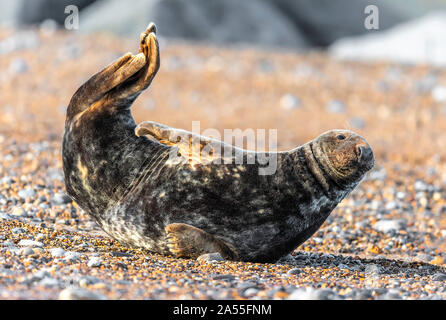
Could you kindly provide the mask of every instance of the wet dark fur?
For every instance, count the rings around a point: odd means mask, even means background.
[[[275,174],[263,176],[258,174],[258,164],[242,164],[243,170],[236,164],[218,164],[199,165],[193,170],[188,164],[166,165],[170,147],[142,137],[137,137],[134,132],[136,125],[129,109],[138,94],[148,86],[149,81],[135,93],[114,98],[113,91],[127,91],[141,74],[137,73],[119,87],[113,89],[95,102],[93,107],[84,101],[98,88],[88,82],[75,94],[69,106],[63,144],[63,163],[67,192],[81,207],[94,217],[99,225],[113,237],[127,245],[141,247],[164,254],[170,254],[164,229],[167,225],[177,222],[188,224],[201,229],[230,245],[237,254],[235,259],[245,261],[272,262],[287,254],[309,238],[323,223],[339,202],[358,184],[363,173],[344,183],[335,182],[324,172],[329,188],[325,189],[309,166],[308,157],[313,157],[300,147],[288,152],[278,154],[278,167]],[[100,74],[95,76],[96,81],[100,81]]]

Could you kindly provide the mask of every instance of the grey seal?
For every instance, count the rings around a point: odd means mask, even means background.
[[[256,158],[258,153],[245,150],[185,131],[152,122],[144,122],[137,126],[129,109],[140,93],[150,85],[160,66],[159,50],[155,25],[151,24],[141,36],[140,54],[134,55],[128,53],[92,77],[75,92],[68,106],[63,141],[63,166],[67,192],[80,206],[93,217],[104,231],[123,244],[177,257],[197,258],[201,254],[219,252],[225,259],[258,262],[272,262],[289,253],[315,233],[340,201],[352,191],[374,164],[373,150],[362,137],[348,130],[332,130],[324,133],[313,140],[289,151],[270,153],[277,160],[277,169],[273,174],[259,175],[260,162],[249,163],[249,159]],[[243,163],[220,161],[224,157],[216,151],[228,149],[244,159]],[[180,161],[172,161],[172,154],[176,155]],[[207,148],[206,157],[199,153]]]

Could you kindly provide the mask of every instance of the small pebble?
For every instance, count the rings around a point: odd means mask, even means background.
[[[444,273],[437,273],[433,276],[432,280],[435,281],[446,281],[446,274]]]
[[[26,239],[22,239],[18,244],[19,246],[32,247],[43,247],[43,243],[39,242],[40,241],[35,241]]]
[[[13,228],[11,231],[12,233],[17,234],[25,233],[27,231],[24,229],[19,227],[17,228]]]
[[[53,257],[64,257],[66,252],[64,249],[60,248],[53,248],[49,249],[50,252]]]
[[[67,261],[73,262],[77,262],[81,261],[81,254],[77,252],[73,252],[67,251],[64,256],[64,260]]]
[[[197,261],[209,262],[216,261],[225,261],[225,260],[221,255],[220,253],[207,253],[209,254],[204,254],[199,256],[197,259]]]
[[[29,198],[34,196],[35,195],[35,191],[29,188],[25,189],[23,189],[19,191],[18,192],[18,196],[23,199]]]
[[[11,215],[18,217],[26,217],[28,216],[25,210],[21,207],[14,207],[11,212]]]
[[[43,286],[48,288],[53,287],[57,287],[61,285],[60,281],[54,278],[48,277],[46,277],[39,281],[38,285]]]
[[[90,258],[87,264],[88,267],[100,267],[102,264],[102,262],[100,258],[96,257],[91,257],[93,258]]]
[[[295,109],[301,106],[301,100],[297,97],[295,95],[289,94],[285,94],[280,100],[280,104],[282,108],[286,110],[290,110]]]
[[[67,288],[60,292],[58,300],[106,300],[105,296],[99,293],[92,292],[92,291],[80,288]]]
[[[23,255],[27,256],[28,255],[32,255],[34,254],[34,250],[31,248],[28,247],[21,249],[20,254]]]
[[[255,288],[249,288],[245,290],[244,289],[243,294],[247,297],[252,297],[258,294],[259,290]]]
[[[327,106],[327,111],[331,113],[345,113],[346,109],[345,104],[342,102],[338,100],[334,100],[330,102],[329,103]]]
[[[306,287],[308,288],[299,288],[294,291],[289,295],[288,300],[318,300],[318,296],[316,290],[310,287]]]
[[[70,197],[64,193],[58,193],[56,194],[55,194],[52,200],[53,203],[58,205],[70,203],[72,201]]]
[[[294,268],[290,269],[287,273],[289,275],[297,275],[302,273],[302,270],[298,268]]]
[[[432,98],[437,102],[446,102],[446,86],[442,86],[436,85],[432,90]]]
[[[10,71],[15,74],[23,74],[28,72],[29,67],[26,61],[27,60],[25,60],[21,58],[17,58],[12,61],[10,67]]]
[[[235,280],[236,277],[234,275],[228,274],[224,274],[220,275],[217,275],[213,277],[213,280],[219,280],[230,281]]]
[[[386,233],[391,232],[389,231],[393,230],[397,231],[405,228],[406,226],[406,221],[402,219],[396,219],[392,220],[382,220],[375,223],[374,228],[379,231]]]

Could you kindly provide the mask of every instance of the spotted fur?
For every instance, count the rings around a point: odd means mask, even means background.
[[[160,253],[194,257],[209,250],[219,250],[229,259],[262,262],[271,262],[290,252],[310,237],[323,223],[339,202],[349,194],[373,165],[373,154],[364,139],[350,131],[336,130],[325,133],[309,143],[289,151],[276,153],[278,164],[276,172],[270,175],[259,175],[259,163],[247,164],[249,157],[258,156],[254,152],[242,150],[243,164],[229,163],[207,163],[184,161],[173,163],[169,161],[172,150],[178,150],[176,144],[135,135],[136,126],[129,108],[138,95],[149,86],[159,67],[159,56],[154,25],[150,25],[141,38],[141,54],[134,56],[126,55],[87,81],[74,95],[68,108],[63,145],[63,163],[67,193],[94,218],[105,232],[122,243]]]

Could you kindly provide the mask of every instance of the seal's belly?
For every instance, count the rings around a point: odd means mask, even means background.
[[[105,213],[98,222],[100,226],[106,233],[119,242],[132,247],[139,247],[147,250],[164,254],[169,254],[169,250],[167,246],[166,238],[166,234],[164,231],[165,223],[161,220],[152,223],[148,225],[144,216],[140,214],[133,214],[131,209],[120,206],[116,206]]]

